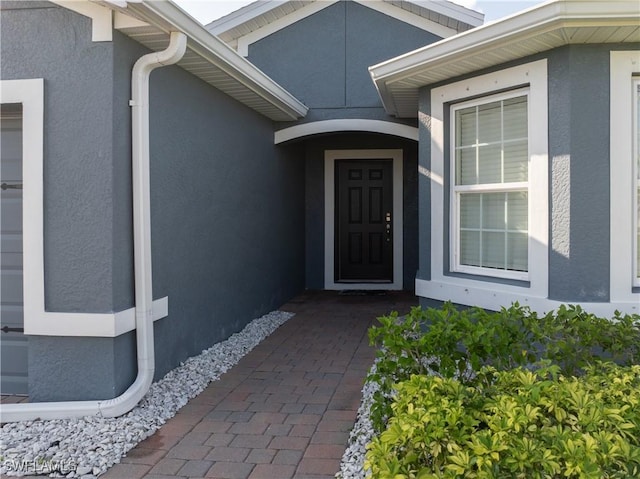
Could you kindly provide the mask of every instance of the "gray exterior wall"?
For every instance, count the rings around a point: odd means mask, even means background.
[[[268,36],[250,45],[248,59],[312,109],[300,123],[337,118],[364,118],[399,122],[415,125],[415,120],[390,118],[385,112],[368,72],[369,66],[437,41],[440,37],[351,1],[341,1]]]
[[[188,357],[241,329],[248,321],[276,308],[304,287],[304,162],[296,161],[296,146],[274,147],[272,122],[176,67],[166,67],[151,74],[151,168],[154,298],[169,296],[169,316],[156,322],[156,380]],[[45,275],[46,309],[55,312],[114,312],[133,307],[132,223],[131,204],[130,71],[136,59],[148,50],[115,31],[113,42],[92,43],[90,19],[44,2],[2,2],[2,79],[45,78]],[[136,373],[135,334],[131,331],[116,338],[65,338],[37,336],[29,337],[29,392],[31,401],[111,398],[128,388]]]
[[[403,289],[413,291],[418,259],[418,238],[417,153],[418,145],[413,141],[373,134],[339,134],[305,141],[304,159],[306,167],[306,188],[305,199],[306,221],[306,288],[311,289],[324,289],[324,223],[325,219],[324,200],[324,150],[335,149],[402,149],[404,157],[403,172]]]
[[[44,208],[45,306],[48,311],[79,312],[110,312],[119,310],[114,301],[115,290],[119,287],[119,280],[114,269],[114,237],[116,230],[113,203],[115,196],[112,134],[114,119],[113,43],[91,43],[91,23],[89,19],[47,2],[2,2],[0,66],[3,80],[14,79],[44,78],[45,125],[44,134]],[[133,334],[116,338],[60,338],[33,335],[29,339],[29,392],[31,400],[97,399],[114,396],[129,385],[135,376],[135,364],[116,364],[116,357],[135,357]]]
[[[545,58],[548,62],[549,194],[549,299],[567,302],[609,302],[610,213],[609,160],[609,105],[610,51],[639,48],[634,44],[619,45],[571,45],[533,56],[422,89],[420,93],[420,111],[428,115],[430,111],[430,92],[432,88],[474,76]],[[441,239],[430,236],[430,189],[428,179],[420,177],[420,238],[419,279],[430,280],[430,243]],[[430,169],[430,138],[427,129],[420,127],[420,166]]]

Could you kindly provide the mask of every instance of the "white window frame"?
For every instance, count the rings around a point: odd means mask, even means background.
[[[633,263],[633,285],[640,288],[640,271],[638,258],[640,255],[640,245],[638,239],[638,231],[640,231],[640,220],[639,216],[640,208],[640,167],[639,163],[640,153],[640,127],[639,123],[640,111],[640,76],[633,79],[633,95],[632,99],[633,105],[633,140],[632,177],[634,181],[634,188],[632,193],[633,199],[633,207],[632,211],[634,228],[633,241],[633,257],[635,260]]]
[[[610,55],[610,192],[611,196],[610,207],[610,294],[611,302],[616,304],[621,311],[640,312],[640,292],[636,288],[640,288],[640,282],[635,274],[637,243],[637,209],[636,160],[634,147],[638,147],[634,132],[635,123],[634,118],[635,105],[634,88],[640,78],[640,51],[612,51]]]
[[[532,306],[536,310],[548,309],[548,252],[549,244],[548,221],[549,215],[548,194],[548,125],[547,61],[544,59],[445,85],[431,90],[431,113],[429,118],[421,117],[425,128],[429,130],[431,139],[431,169],[420,173],[427,175],[431,186],[431,280],[416,279],[416,294],[423,297],[444,300],[496,309],[515,301]],[[444,219],[445,189],[445,128],[444,115],[446,106],[452,103],[525,87],[529,88],[528,125],[536,125],[529,129],[529,265],[528,282],[516,284],[500,278],[492,282],[490,277],[479,278],[454,276],[445,273],[445,223]]]
[[[23,216],[23,279],[24,333],[30,335],[69,336],[113,337],[135,329],[135,308],[109,313],[71,313],[45,311],[44,246],[44,107],[44,81],[41,77],[36,79],[0,80],[0,103],[22,103],[22,124]],[[164,297],[153,301],[153,321],[168,316],[168,298]]]
[[[458,110],[522,96],[527,97],[527,112],[529,108],[529,88],[492,95],[484,96],[480,98],[457,103],[451,107],[449,131],[450,131],[450,170],[449,193],[450,203],[450,226],[449,230],[450,240],[449,245],[451,271],[455,272],[525,281],[529,281],[529,272],[522,272],[472,266],[460,264],[460,233],[460,203],[457,199],[457,191],[484,193],[499,193],[513,191],[529,191],[529,181],[493,184],[469,185],[461,186],[456,184],[456,169],[455,140],[456,132],[455,125],[456,121],[455,114]],[[527,126],[529,131],[530,122]]]

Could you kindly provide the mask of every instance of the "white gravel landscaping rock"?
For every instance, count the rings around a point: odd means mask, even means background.
[[[118,418],[88,417],[77,419],[41,421],[28,421],[17,423],[9,423],[2,427],[0,438],[0,473],[10,476],[47,475],[54,477],[83,478],[87,479],[94,478],[105,472],[138,443],[150,436],[192,398],[204,390],[209,383],[216,380],[239,361],[242,357],[285,322],[292,317],[293,313],[275,311],[252,321],[240,332],[204,351],[198,356],[190,358],[153,385],[143,399],[132,411]]]
[[[380,389],[380,385],[372,381],[366,381],[362,391],[362,399],[357,414],[356,422],[350,434],[347,448],[341,460],[340,471],[335,475],[336,479],[366,479],[367,475],[369,471],[365,469],[364,463],[367,450],[367,445],[373,440],[375,433],[370,416],[373,403],[374,394]],[[437,358],[430,356],[422,358],[428,374],[439,376],[440,375],[429,367]],[[465,377],[469,377],[473,374],[473,370],[468,365],[464,373]],[[376,365],[380,358],[377,358],[371,368],[369,374],[374,374],[376,371]],[[458,373],[454,377],[458,378]]]

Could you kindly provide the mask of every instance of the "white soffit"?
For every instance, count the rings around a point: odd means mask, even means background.
[[[258,0],[230,14],[208,24],[206,28],[242,54],[246,54],[247,45],[332,5],[340,0]],[[443,37],[447,37],[482,24],[484,18],[483,14],[446,0],[352,0],[375,10]]]
[[[239,55],[225,43],[211,34],[198,22],[172,2],[168,1],[128,1],[124,9],[111,2],[98,2],[116,9],[113,27],[153,51],[160,51],[168,45],[170,31],[180,31],[187,35],[187,51],[177,65],[263,115],[275,121],[291,121],[305,116],[308,110],[306,106],[257,68]]]
[[[553,0],[542,5],[529,9],[517,14],[427,46],[373,66],[369,70],[387,112],[399,117],[417,117],[419,88],[459,76],[569,44],[610,43],[640,42],[640,5],[637,0],[582,1],[578,0]]]

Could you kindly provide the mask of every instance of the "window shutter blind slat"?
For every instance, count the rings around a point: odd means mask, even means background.
[[[458,191],[454,197],[459,203],[456,212],[458,216],[458,265],[526,272],[528,268],[528,195],[527,190],[495,192],[499,185],[510,183],[526,183],[528,179],[528,155],[527,96],[521,96],[455,110],[455,186],[476,185],[491,185],[493,191],[468,193]]]

